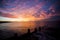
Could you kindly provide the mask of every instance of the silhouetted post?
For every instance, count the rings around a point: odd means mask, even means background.
[[[18,36],[17,33],[14,33],[15,40]]]
[[[46,27],[47,28],[46,24],[45,26],[42,26],[41,29],[42,32],[45,31]]]
[[[41,28],[44,30],[49,26],[46,25]]]
[[[2,30],[0,30],[0,35],[2,32]]]
[[[41,31],[41,27],[40,28],[39,26],[38,31]]]
[[[35,27],[34,32],[37,32],[37,28],[36,29]]]
[[[30,29],[29,28],[27,33],[30,33]]]
[[[3,38],[1,38],[2,34],[2,30],[0,30],[0,40]]]

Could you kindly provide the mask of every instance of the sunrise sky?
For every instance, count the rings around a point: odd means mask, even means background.
[[[54,16],[60,16],[60,11],[59,13],[60,9],[59,2],[60,0],[0,0],[0,21],[35,21],[39,20],[46,19],[50,18]]]

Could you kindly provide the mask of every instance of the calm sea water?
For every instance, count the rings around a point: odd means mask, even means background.
[[[33,29],[40,26],[44,26],[45,24],[46,23],[36,22],[13,22],[9,23],[4,23],[0,24],[0,29],[5,30],[6,29],[7,30],[11,30],[17,32],[26,33],[27,31],[28,28],[29,30],[30,28],[31,32],[35,30]]]

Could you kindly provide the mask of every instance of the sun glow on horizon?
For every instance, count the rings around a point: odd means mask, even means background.
[[[24,18],[20,17],[16,18],[9,18],[5,17],[0,17],[0,21],[17,21],[17,22],[22,21],[36,21],[44,19],[45,18],[38,18],[30,17]],[[3,18],[3,20],[1,19]]]

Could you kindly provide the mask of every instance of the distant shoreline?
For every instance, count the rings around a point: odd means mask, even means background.
[[[11,23],[8,21],[0,21],[0,23]]]

